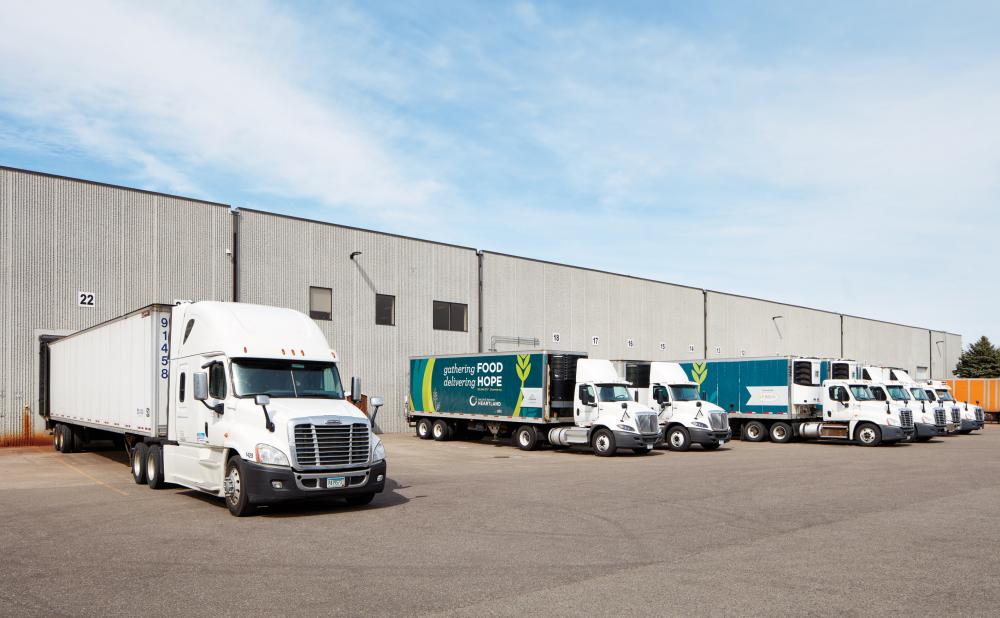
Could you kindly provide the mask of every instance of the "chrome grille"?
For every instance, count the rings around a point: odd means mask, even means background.
[[[953,423],[959,424],[961,421],[960,411],[954,407],[951,411],[951,418]]]
[[[936,409],[934,412],[935,425],[939,427],[943,427],[947,424],[945,411],[942,409]]]
[[[369,456],[369,432],[367,424],[358,423],[329,425],[301,424],[294,426],[294,448],[296,463],[303,468],[319,468],[368,464]]]
[[[709,418],[711,429],[718,431],[724,431],[728,429],[728,415],[725,413],[715,412],[709,414]]]
[[[900,414],[901,426],[905,428],[912,428],[913,426],[912,412],[907,409],[901,409],[899,413]]]
[[[638,414],[636,417],[636,422],[640,433],[656,433],[659,431],[658,418],[655,414]]]
[[[978,422],[984,422],[985,418],[984,413],[982,409],[977,407],[975,410],[975,417]]]

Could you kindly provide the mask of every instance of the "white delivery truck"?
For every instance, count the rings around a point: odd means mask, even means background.
[[[664,432],[664,443],[668,449],[676,451],[687,451],[692,444],[699,444],[706,450],[714,450],[730,441],[732,437],[727,412],[720,407],[701,398],[698,384],[689,378],[679,363],[673,362],[618,361],[620,373],[624,374],[637,401],[657,410],[660,425]]]
[[[586,358],[583,354],[539,350],[522,352],[422,356],[410,358],[410,387],[406,402],[407,421],[415,427],[417,436],[424,439],[447,440],[459,436],[482,436],[490,433],[496,439],[509,437],[521,450],[533,450],[545,442],[557,447],[588,446],[598,456],[612,456],[620,449],[629,449],[638,455],[649,452],[660,438],[657,414],[647,406],[634,401],[625,381],[618,375],[610,361]]]
[[[958,410],[960,418],[958,432],[962,434],[968,434],[975,430],[981,430],[985,425],[985,416],[981,407],[974,405],[970,405],[966,402],[957,401],[952,394],[949,384],[943,381],[926,381],[926,388],[932,390],[938,401],[944,406],[950,406],[953,411]]]
[[[913,414],[914,428],[913,441],[925,442],[938,435],[946,435],[947,431],[946,415],[944,409],[936,406],[925,397],[921,401],[914,398],[906,383],[893,379],[893,375],[890,369],[876,366],[865,366],[862,370],[862,377],[867,380],[871,380],[873,384],[871,388],[876,399],[899,411],[908,410]]]
[[[224,498],[232,514],[239,516],[251,513],[256,505],[292,499],[344,497],[352,505],[368,504],[384,488],[387,470],[384,449],[369,419],[345,397],[336,355],[315,323],[302,313],[288,309],[240,303],[198,302],[175,305],[152,305],[50,343],[47,350],[47,409],[43,409],[57,449],[67,453],[94,439],[113,437],[128,447],[134,481],[157,489],[169,482]],[[354,378],[351,395],[356,401],[360,396],[360,380]],[[376,412],[382,401],[372,398]]]

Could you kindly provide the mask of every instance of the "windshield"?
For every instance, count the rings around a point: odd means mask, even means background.
[[[232,361],[233,382],[235,394],[240,397],[249,397],[260,394],[265,394],[275,398],[318,398],[343,399],[344,395],[338,371],[335,364],[319,362],[295,362],[275,360],[242,359]]]
[[[894,400],[901,401],[908,401],[910,398],[907,393],[906,389],[900,386],[888,386],[887,389],[890,395]]]
[[[868,387],[863,385],[850,385],[850,389],[855,399],[859,401],[869,401],[875,399]]]
[[[936,390],[938,397],[941,401],[955,401],[948,390]]]
[[[670,387],[675,401],[696,401],[700,399],[697,386],[691,385],[672,385]]]
[[[918,388],[914,388],[910,390],[913,395],[915,400],[922,401],[926,401],[929,399],[923,389]]]
[[[924,391],[926,394],[927,398],[931,401],[936,401],[936,397],[933,391],[932,390],[924,389]]]
[[[603,402],[626,401],[632,401],[632,396],[625,385],[619,384],[597,384],[598,392],[598,399]]]

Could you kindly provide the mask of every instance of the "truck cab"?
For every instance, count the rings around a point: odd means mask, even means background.
[[[911,412],[914,424],[913,440],[923,442],[937,436],[946,434],[946,418],[943,410],[932,405],[928,406],[929,400],[925,397],[921,400],[915,399],[907,384],[900,381],[890,379],[892,376],[889,369],[875,366],[865,366],[862,371],[863,377],[874,382],[871,388],[876,400],[881,401],[899,411],[906,409]]]
[[[164,480],[224,497],[233,514],[243,515],[257,505],[293,498],[344,497],[354,504],[365,504],[384,488],[386,472],[385,451],[368,418],[350,400],[340,377],[337,354],[329,346],[316,323],[302,313],[288,309],[236,303],[200,302],[174,306],[170,339],[168,437],[162,448]],[[360,380],[353,380],[353,390],[360,390]]]
[[[609,360],[589,359],[578,359],[576,370],[576,385],[573,404],[575,427],[554,428],[549,433],[549,441],[557,445],[576,444],[582,438],[592,445],[596,455],[611,455],[618,448],[629,448],[638,454],[648,452],[660,439],[660,429],[657,415],[650,407],[634,400],[627,381],[620,377]]]
[[[958,412],[958,432],[962,434],[968,434],[975,430],[980,430],[984,427],[985,421],[983,411],[977,406],[971,406],[967,403],[957,401],[952,394],[949,385],[942,381],[928,381],[925,388],[929,391],[928,396],[935,396],[942,406],[950,408],[953,416]]]
[[[893,410],[891,406],[877,400],[871,390],[872,382],[862,380],[831,380],[823,381],[821,400],[822,421],[801,424],[799,430],[801,435],[806,438],[833,439],[852,441],[865,446],[874,446],[885,443],[895,443],[905,439],[913,432],[912,416],[908,410]]]
[[[654,410],[658,410],[659,425],[664,429],[664,442],[671,451],[687,451],[692,444],[699,444],[706,450],[714,450],[731,440],[732,436],[727,412],[717,405],[704,401],[701,397],[698,384],[690,380],[679,363],[667,362],[652,362],[649,366],[649,387],[637,391],[638,399]]]

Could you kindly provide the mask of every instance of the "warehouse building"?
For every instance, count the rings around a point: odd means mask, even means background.
[[[82,329],[151,303],[184,300],[231,300],[289,307],[312,315],[341,357],[343,377],[362,376],[365,392],[386,397],[378,425],[382,431],[406,431],[403,413],[408,356],[413,355],[535,348],[582,351],[596,357],[626,360],[657,360],[794,355],[847,358],[908,369],[917,377],[950,378],[963,344],[959,335],[623,275],[247,209],[222,204],[2,167],[0,171],[0,444],[30,444],[49,440],[37,412],[40,404],[40,344],[46,339]]]

